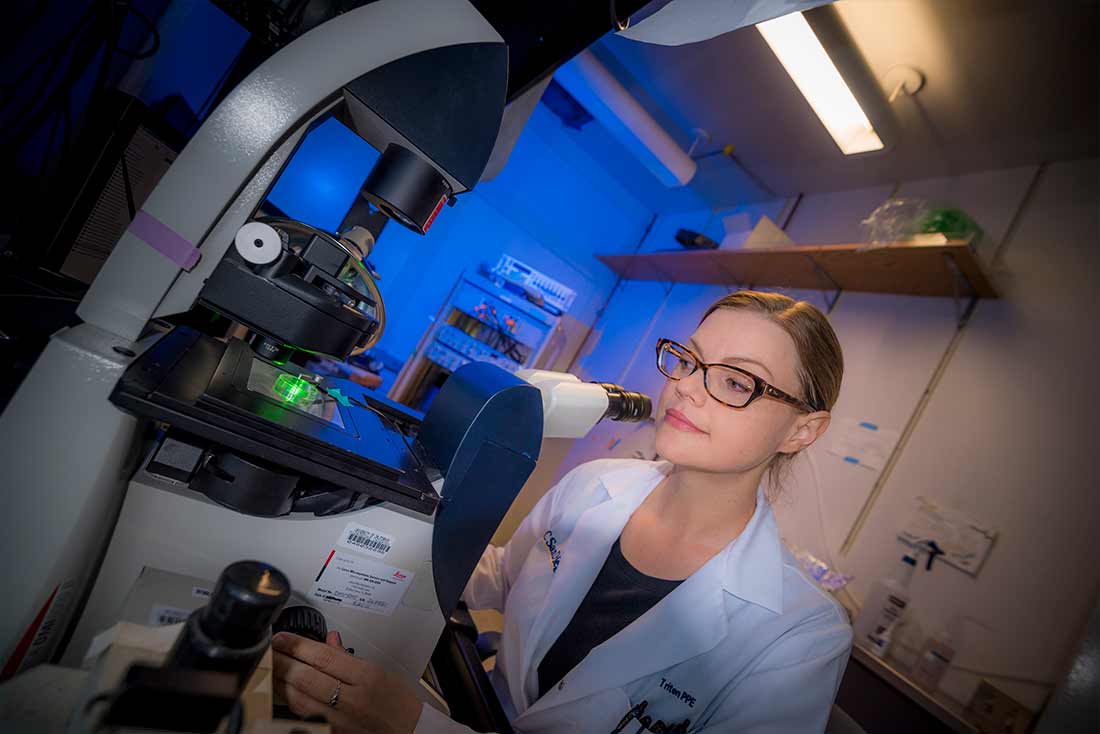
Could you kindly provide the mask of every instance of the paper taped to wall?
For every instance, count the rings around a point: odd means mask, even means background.
[[[944,554],[940,560],[975,577],[989,553],[996,537],[996,531],[968,517],[958,510],[943,507],[925,497],[916,497],[916,509],[898,533],[898,538],[910,546],[927,550],[929,541],[935,541]]]
[[[837,420],[833,426],[834,436],[827,450],[846,462],[877,471],[883,469],[890,454],[900,437],[898,430],[883,427],[870,421]]]

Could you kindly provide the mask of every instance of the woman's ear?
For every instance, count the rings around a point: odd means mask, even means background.
[[[831,414],[827,411],[816,411],[816,412],[800,415],[786,438],[777,451],[786,454],[794,454],[807,448],[823,435],[828,427],[831,420]]]

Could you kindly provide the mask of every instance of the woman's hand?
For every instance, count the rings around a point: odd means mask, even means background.
[[[325,645],[293,634],[279,633],[273,638],[275,689],[286,701],[292,711],[303,718],[322,716],[331,726],[334,734],[412,734],[420,715],[422,704],[405,681],[376,664],[353,656],[344,651],[338,633],[330,632]],[[335,705],[329,706],[339,688],[339,693]]]

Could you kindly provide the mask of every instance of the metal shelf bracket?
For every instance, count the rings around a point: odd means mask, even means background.
[[[979,297],[966,275],[959,267],[953,256],[949,253],[944,253],[945,262],[952,275],[953,285],[953,297],[955,308],[957,325],[960,329],[967,324],[977,304]],[[965,306],[962,300],[966,299]]]
[[[835,307],[838,301],[843,289],[815,259],[811,255],[807,254],[805,256],[812,266],[815,272],[824,283],[825,287],[822,288],[826,304],[826,314],[831,314]]]

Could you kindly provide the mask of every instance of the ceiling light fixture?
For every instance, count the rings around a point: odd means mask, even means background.
[[[841,150],[846,155],[882,150],[884,144],[815,33],[799,11],[756,25],[759,31]]]

